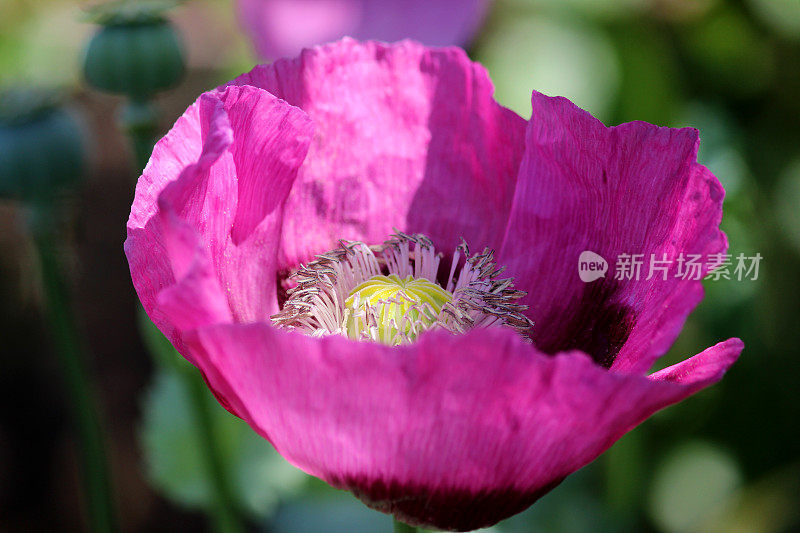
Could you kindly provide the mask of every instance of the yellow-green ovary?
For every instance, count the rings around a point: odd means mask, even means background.
[[[372,307],[376,312],[378,324],[378,340],[388,344],[400,344],[403,336],[409,341],[414,340],[419,333],[434,324],[445,303],[452,301],[452,294],[436,284],[426,279],[409,276],[402,279],[394,273],[387,276],[377,275],[358,285],[351,291],[344,304],[349,311],[346,326],[348,338],[361,339],[364,332],[371,338],[363,316],[366,306]],[[402,335],[398,335],[398,329],[388,326],[393,318],[396,324],[401,324]],[[354,306],[358,295],[358,308]],[[403,316],[409,319],[403,323]],[[416,331],[412,324],[416,323]]]

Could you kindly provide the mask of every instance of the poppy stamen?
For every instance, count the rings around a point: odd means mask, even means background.
[[[467,244],[463,240],[453,253],[447,281],[439,285],[438,278],[442,254],[436,252],[430,239],[420,234],[409,235],[398,232],[383,244],[370,246],[358,241],[341,241],[339,248],[317,256],[315,260],[297,270],[291,277],[297,285],[287,292],[288,298],[281,312],[272,316],[273,323],[280,327],[297,330],[313,336],[339,334],[355,340],[363,340],[395,345],[413,343],[423,331],[440,328],[459,334],[477,327],[504,326],[514,329],[525,339],[529,339],[533,323],[522,313],[527,307],[516,302],[527,294],[514,288],[512,278],[496,279],[504,268],[495,266],[493,250],[487,248],[480,254],[470,255]]]

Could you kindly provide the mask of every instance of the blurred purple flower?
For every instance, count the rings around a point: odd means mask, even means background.
[[[680,254],[713,254],[725,251],[728,241],[719,229],[723,191],[717,179],[697,161],[697,130],[661,128],[640,121],[608,128],[567,100],[532,93],[532,117],[528,122],[495,102],[488,74],[460,49],[431,49],[409,41],[391,45],[346,39],[249,72],[225,86],[202,95],[158,144],[137,186],[125,247],[135,287],[148,314],[185,357],[198,367],[221,402],[247,422],[295,466],[408,523],[466,531],[489,525],[524,509],[651,414],[719,380],[743,349],[740,339],[729,339],[666,369],[646,375],[653,362],[668,349],[702,295],[701,283],[676,276],[674,264],[666,278],[580,281],[576,260],[587,249],[607,258],[636,253],[676,259]],[[412,276],[440,314],[428,321],[419,311],[360,313],[368,328],[347,320],[364,309],[352,300],[370,271]],[[384,247],[350,244],[336,250],[340,238],[379,246],[394,229],[430,238],[400,235]],[[403,345],[353,340],[353,328],[359,337],[382,331]],[[464,260],[466,248],[453,253],[462,238],[475,250],[493,249]],[[514,276],[514,287],[496,278],[495,262]],[[285,295],[290,272],[298,272],[297,285]],[[304,263],[333,248],[320,259],[302,268]]]
[[[258,53],[268,60],[298,55],[302,48],[333,41],[345,36],[363,40],[371,39],[389,42],[410,38],[431,46],[468,45],[477,32],[488,10],[490,0],[237,0],[240,21],[250,36]]]

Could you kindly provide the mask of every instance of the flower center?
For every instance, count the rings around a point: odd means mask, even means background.
[[[514,289],[512,278],[497,278],[504,269],[495,265],[493,251],[487,248],[480,254],[470,255],[466,242],[457,247],[450,260],[449,271],[440,273],[442,254],[436,252],[430,239],[421,234],[409,235],[399,233],[380,245],[370,246],[360,242],[341,242],[341,247],[320,255],[306,266],[302,266],[290,277],[297,285],[286,292],[288,297],[281,311],[270,318],[276,326],[305,333],[312,336],[342,335],[355,340],[379,342],[392,345],[413,343],[425,330],[444,329],[458,335],[474,328],[505,326],[514,329],[525,339],[529,339],[533,324],[523,313],[527,307],[516,302],[527,293]]]
[[[372,336],[370,329],[376,327],[375,335],[379,341],[390,344],[400,344],[402,339],[415,340],[420,333],[430,328],[436,321],[446,303],[452,301],[453,295],[438,285],[424,278],[415,278],[410,275],[402,279],[396,274],[374,276],[354,288],[345,302],[347,316],[346,323],[346,335],[353,339],[360,339],[365,336]]]

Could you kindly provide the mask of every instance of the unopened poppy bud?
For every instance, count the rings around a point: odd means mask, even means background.
[[[85,77],[92,86],[105,91],[125,95],[134,100],[144,100],[163,90],[173,87],[180,81],[185,69],[184,54],[176,31],[163,14],[171,4],[160,2],[136,2],[124,1],[100,6],[93,14],[94,20],[102,26],[90,41],[85,54],[84,69]]]
[[[40,201],[49,199],[78,182],[84,169],[85,159],[82,131],[74,117],[61,107],[52,94],[26,90],[9,90],[0,95],[0,197],[29,201]]]

